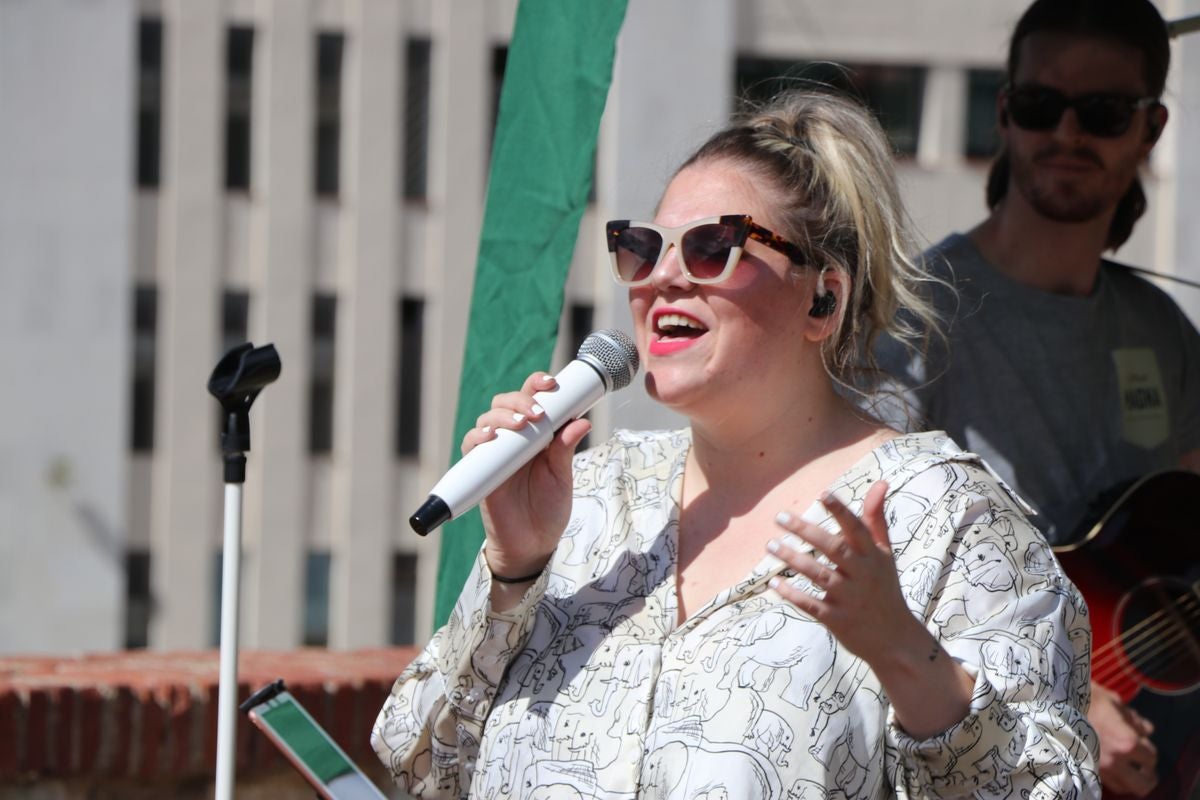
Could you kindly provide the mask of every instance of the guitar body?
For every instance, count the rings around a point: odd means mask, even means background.
[[[1074,543],[1055,548],[1057,557],[1088,603],[1093,631],[1092,679],[1120,695],[1122,699],[1156,724],[1153,739],[1159,750],[1160,783],[1151,798],[1173,799],[1200,796],[1200,474],[1170,470],[1147,476],[1126,489],[1113,506]],[[1105,798],[1126,797],[1105,792]]]

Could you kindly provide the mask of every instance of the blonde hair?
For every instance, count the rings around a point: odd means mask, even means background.
[[[837,329],[824,345],[826,371],[842,386],[856,391],[877,383],[878,371],[871,347],[876,336],[884,332],[912,348],[930,334],[940,335],[935,312],[920,284],[936,280],[913,257],[917,247],[900,197],[893,168],[893,156],[884,133],[871,114],[859,102],[828,92],[805,89],[785,92],[761,107],[736,116],[730,125],[706,141],[679,169],[706,161],[725,160],[744,168],[763,181],[779,209],[774,216],[779,234],[796,242],[810,254],[809,265],[816,269],[841,268],[849,278],[848,296],[837,310]]]

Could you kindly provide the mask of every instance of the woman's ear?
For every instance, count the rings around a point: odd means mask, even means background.
[[[836,331],[847,292],[847,284],[843,271],[833,267],[826,267],[821,270],[817,277],[808,313],[812,339],[819,341],[825,339]]]

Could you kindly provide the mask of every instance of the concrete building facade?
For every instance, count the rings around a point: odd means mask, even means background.
[[[0,368],[10,381],[0,392],[6,422],[0,446],[0,652],[70,652],[138,646],[199,649],[215,644],[222,506],[216,405],[204,386],[224,348],[243,340],[277,345],[284,371],[255,403],[243,519],[242,644],[287,649],[307,642],[342,649],[424,640],[430,632],[438,539],[416,537],[404,522],[457,450],[451,438],[499,81],[517,4],[509,0],[0,0]],[[673,167],[730,112],[739,86],[759,87],[770,74],[828,75],[828,62],[849,65],[863,93],[884,112],[910,213],[929,241],[980,219],[991,107],[1009,32],[1025,0],[967,3],[956,0],[630,0],[599,144],[594,199],[585,213],[570,275],[555,368],[587,328],[630,326],[624,296],[609,281],[600,229],[608,217],[647,217]],[[1173,118],[1146,174],[1151,207],[1120,259],[1200,279],[1200,235],[1191,224],[1200,200],[1200,84],[1194,68],[1200,43],[1177,40],[1168,98]],[[635,387],[594,410],[596,431],[677,424]],[[1196,0],[1162,0],[1168,19],[1197,12]],[[1194,318],[1200,318],[1200,291],[1175,292]]]

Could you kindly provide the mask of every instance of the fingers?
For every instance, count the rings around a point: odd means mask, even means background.
[[[1125,761],[1101,774],[1106,793],[1110,790],[1124,794],[1130,794],[1140,797],[1148,795],[1157,785],[1157,778],[1154,768],[1135,761]]]
[[[862,519],[870,533],[873,541],[879,547],[890,552],[891,544],[884,512],[886,495],[889,487],[887,483],[881,480],[874,483],[868,492],[864,500],[863,515]]]
[[[1155,728],[1154,724],[1131,707],[1127,706],[1124,707],[1129,723],[1143,736],[1149,736],[1154,732]]]
[[[810,553],[804,552],[797,547],[803,542],[794,535],[789,534],[782,537],[770,540],[767,544],[767,550],[787,564],[798,573],[805,576],[818,588],[827,589],[838,579],[836,565],[823,563]],[[796,521],[790,520],[787,525],[796,525]]]
[[[858,553],[868,552],[876,542],[876,531],[831,493],[827,493],[820,498],[821,502],[839,526],[842,537],[852,551]],[[873,509],[864,504],[864,518],[873,511],[879,520],[871,520],[876,527],[882,527],[884,540],[887,536],[886,525],[882,518],[883,510],[883,493],[876,490],[882,485],[885,492],[887,485],[880,482],[874,485],[868,493],[867,500],[876,503]],[[832,559],[832,554],[822,548]]]
[[[535,372],[526,379],[520,391],[497,394],[493,397],[491,408],[478,417],[474,427],[465,434],[460,448],[464,455],[479,444],[495,438],[496,430],[502,428],[518,430],[530,420],[540,419],[546,413],[533,395],[538,392],[551,391],[557,387],[554,377],[544,372]]]

